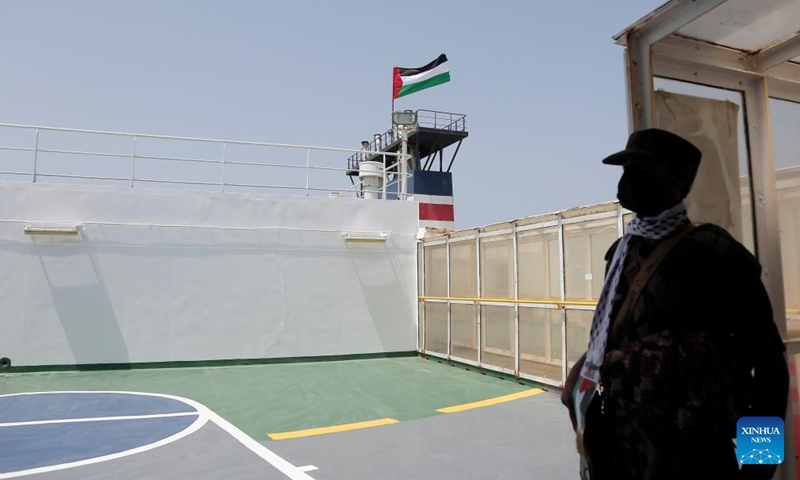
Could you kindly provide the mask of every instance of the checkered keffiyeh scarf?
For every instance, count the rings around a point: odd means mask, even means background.
[[[608,274],[593,318],[587,355],[576,386],[573,393],[579,441],[585,427],[585,415],[600,381],[600,369],[604,358],[615,295],[618,287],[630,239],[634,235],[650,239],[659,240],[667,237],[689,222],[685,204],[682,202],[654,217],[636,218],[630,222],[627,233],[622,237],[612,259]]]

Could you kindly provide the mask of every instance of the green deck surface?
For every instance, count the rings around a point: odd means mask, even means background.
[[[524,391],[530,387],[418,357],[287,364],[69,372],[12,373],[0,375],[0,394],[43,391],[88,390],[92,391],[115,390],[171,394],[199,401],[232,423],[258,441],[269,440],[268,434],[388,418],[402,421],[437,415],[437,409]]]

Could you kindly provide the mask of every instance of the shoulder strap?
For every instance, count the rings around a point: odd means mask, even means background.
[[[624,322],[638,301],[643,290],[661,262],[677,242],[695,229],[696,225],[689,223],[684,226],[658,244],[650,256],[646,259],[629,290],[627,295],[612,325],[609,340],[616,339]]]

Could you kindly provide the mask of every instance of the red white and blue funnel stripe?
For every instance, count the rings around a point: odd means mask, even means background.
[[[419,228],[429,227],[455,230],[452,177],[452,172],[444,172],[416,170],[410,180],[409,191],[411,195],[410,200],[419,202]]]

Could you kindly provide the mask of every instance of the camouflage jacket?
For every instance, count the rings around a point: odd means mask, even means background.
[[[674,246],[650,280],[628,318],[624,322],[617,338],[610,338],[602,372],[603,395],[610,414],[621,425],[627,422],[646,422],[654,435],[669,429],[683,430],[686,435],[735,437],[735,423],[741,415],[784,417],[788,394],[788,371],[783,357],[784,346],[774,321],[769,299],[760,278],[761,268],[756,259],[721,227],[703,224]],[[614,319],[639,268],[658,243],[641,237],[632,237],[612,315]],[[611,261],[617,243],[607,253],[606,260]]]

